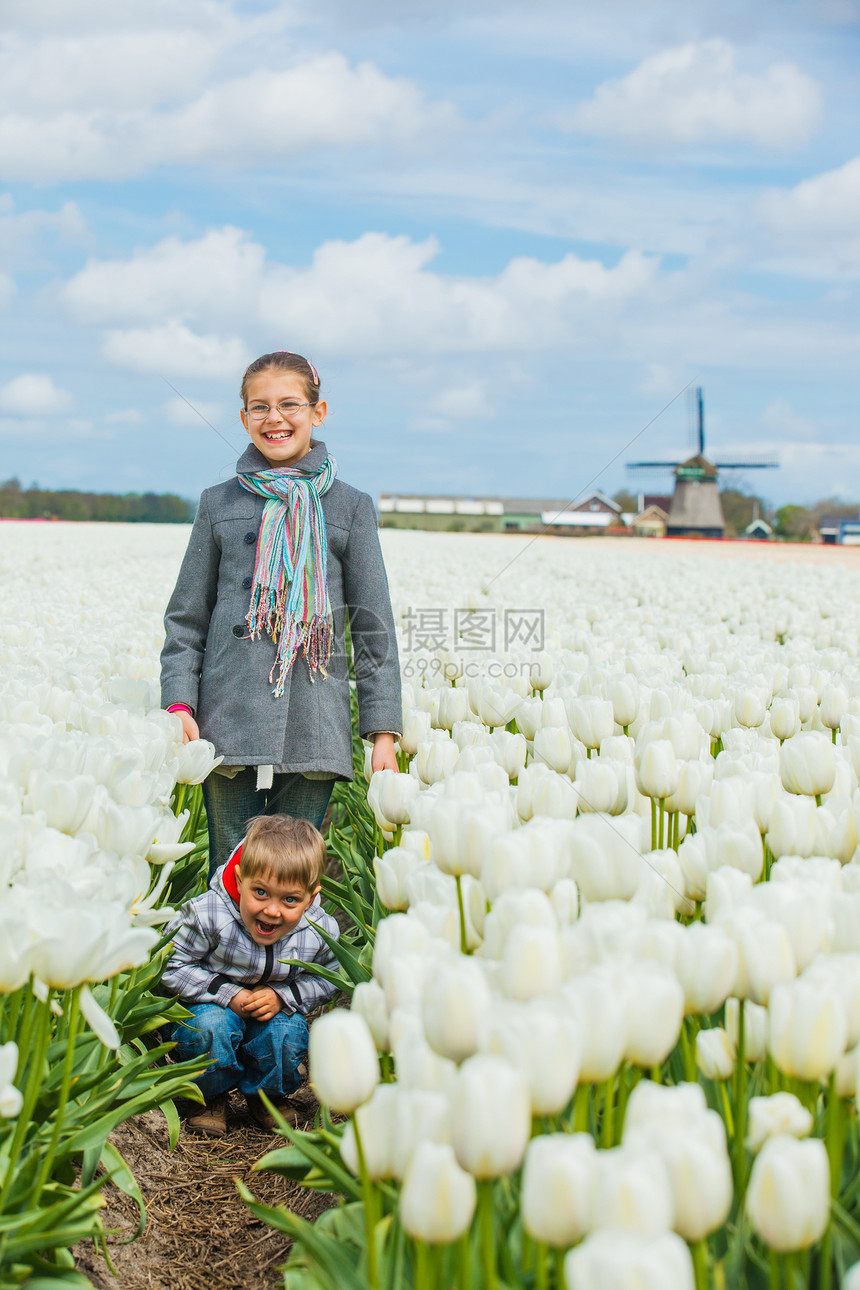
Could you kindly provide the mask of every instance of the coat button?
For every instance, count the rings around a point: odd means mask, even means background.
[[[235,625],[232,629],[232,633],[236,638],[240,638],[246,636],[246,629],[244,625]]]
[[[252,586],[253,580],[251,576],[248,576],[243,579],[242,584],[243,589],[250,589]]]
[[[257,539],[257,535],[252,532],[247,532],[244,537],[244,542],[248,545],[256,543]]]

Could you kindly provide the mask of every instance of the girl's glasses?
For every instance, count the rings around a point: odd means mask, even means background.
[[[289,418],[303,408],[316,406],[309,402],[301,403],[288,400],[277,403],[276,409],[280,416],[285,419]],[[247,408],[248,417],[255,421],[261,421],[267,418],[271,410],[271,405],[263,403],[254,403]]]

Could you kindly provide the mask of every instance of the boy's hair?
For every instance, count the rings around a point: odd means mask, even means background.
[[[284,815],[262,815],[250,820],[242,847],[239,869],[242,877],[248,879],[270,874],[277,883],[299,885],[307,891],[314,891],[319,884],[326,862],[325,842],[320,832],[309,821]]]
[[[282,370],[296,373],[304,382],[307,402],[315,405],[320,399],[320,381],[316,370],[312,364],[301,355],[288,351],[277,351],[262,356],[251,363],[243,375],[240,392],[243,406],[247,407],[248,380],[255,375],[268,370]]]

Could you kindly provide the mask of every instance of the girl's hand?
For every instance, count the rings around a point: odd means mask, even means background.
[[[374,745],[371,757],[371,768],[374,773],[379,770],[388,769],[399,771],[394,745],[396,741],[391,733],[377,733],[374,737]]]
[[[275,992],[269,987],[261,987],[245,993],[249,996],[245,1001],[245,1015],[257,1021],[269,1021],[281,1010],[281,1001]]]
[[[183,744],[194,741],[199,740],[200,736],[199,727],[195,719],[189,711],[181,709],[176,712],[181,721],[183,730]]]

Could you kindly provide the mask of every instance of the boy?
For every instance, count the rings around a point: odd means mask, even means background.
[[[308,1033],[305,1015],[336,993],[336,988],[321,978],[282,962],[287,958],[319,963],[336,972],[337,961],[317,930],[317,924],[335,939],[339,933],[335,919],[322,910],[317,899],[326,855],[322,834],[306,820],[279,815],[262,815],[251,822],[243,842],[214,876],[209,891],[186,902],[168,926],[174,937],[173,951],[161,982],[195,1015],[170,1030],[180,1060],[207,1054],[215,1060],[197,1080],[206,1100],[205,1108],[187,1121],[189,1128],[216,1138],[225,1135],[228,1091],[237,1086],[244,1095],[252,1117],[259,1126],[271,1132],[276,1124],[259,1097],[262,1090],[289,1122],[295,1123],[295,1111],[283,1101],[300,1085],[299,1066],[307,1049]]]

